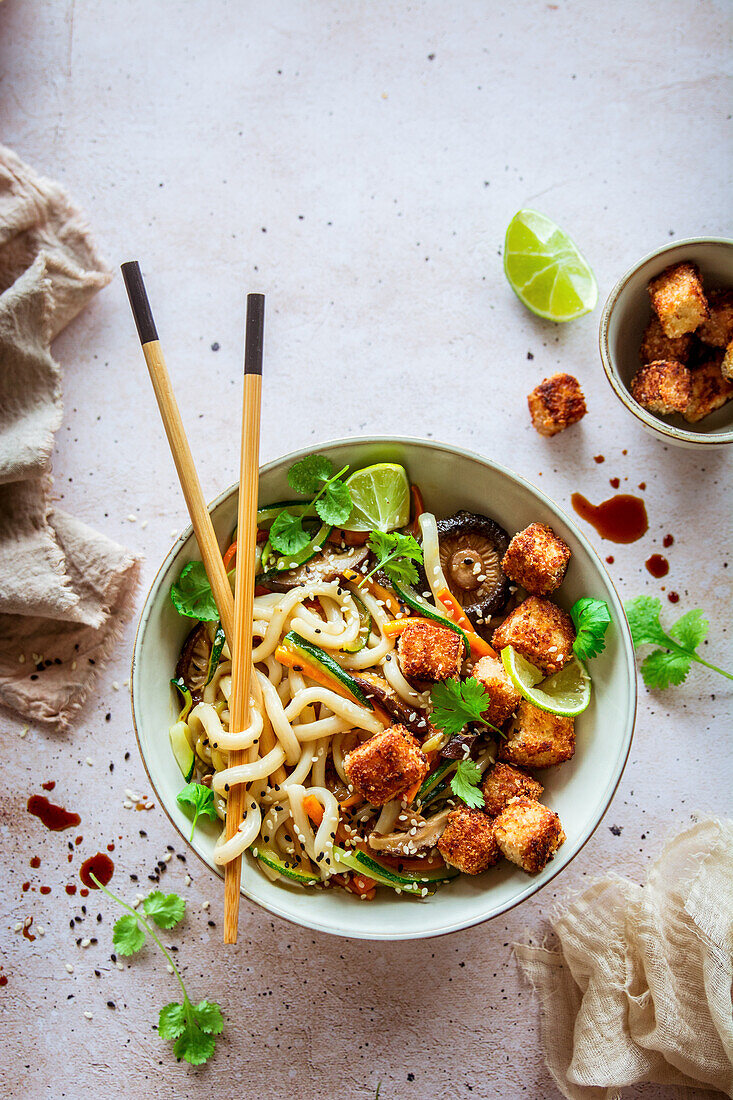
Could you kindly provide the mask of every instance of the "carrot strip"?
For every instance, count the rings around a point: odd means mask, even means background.
[[[413,801],[418,791],[422,785],[422,778],[416,782],[399,796],[401,800],[410,803]]]
[[[237,548],[237,541],[235,540],[230,545],[223,556],[223,564],[225,569],[228,570],[236,554]]]
[[[425,511],[423,498],[420,489],[416,484],[412,483],[410,488],[412,507],[412,517],[411,530],[414,537],[417,537],[420,531],[419,522],[419,517]]]
[[[341,809],[348,809],[356,805],[362,801],[361,796],[355,793],[339,803]]]
[[[376,893],[376,881],[367,876],[360,874],[353,874],[347,885],[347,889],[361,897],[365,897],[369,900],[373,899]]]
[[[276,659],[285,667],[300,671],[320,685],[353,702],[358,702],[347,688],[343,686],[336,680],[303,657],[284,646],[278,646],[274,654]],[[386,727],[392,726],[393,722],[389,715],[378,705],[372,703],[372,711],[382,724]]]
[[[466,633],[471,649],[472,656],[477,657],[490,656],[497,657],[496,651],[483,639],[476,633],[471,623],[459,603],[447,588],[441,588],[436,596],[446,609],[447,616]]]
[[[316,826],[320,826],[322,822],[324,814],[323,808],[315,795],[308,795],[303,800],[303,808],[310,819]]]
[[[395,616],[401,612],[402,608],[399,601],[394,594],[382,586],[372,578],[365,579],[362,575],[353,570],[348,570],[343,573],[346,580],[353,582],[358,582],[360,587],[364,587],[376,600],[382,601],[384,606],[389,613]]]
[[[381,629],[387,637],[395,637],[404,631],[409,624],[423,624],[448,630],[451,628],[447,627],[441,627],[440,623],[426,617],[414,615],[412,616],[405,616],[404,618],[391,621],[383,625]]]

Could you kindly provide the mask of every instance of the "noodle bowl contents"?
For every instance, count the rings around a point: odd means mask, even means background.
[[[564,579],[571,553],[564,541],[543,523],[534,523],[512,537],[490,516],[461,511],[440,520],[428,510],[403,466],[385,462],[344,475],[323,455],[311,455],[291,467],[287,480],[298,499],[259,509],[256,548],[257,577],[253,606],[250,722],[245,730],[230,729],[231,657],[202,563],[189,562],[170,591],[178,612],[197,621],[183,645],[173,680],[182,709],[170,730],[171,748],[185,781],[178,802],[193,814],[192,830],[210,828],[209,820],[225,819],[228,795],[235,784],[246,784],[245,813],[237,831],[228,841],[223,830],[213,856],[220,866],[248,851],[268,878],[304,888],[342,888],[368,901],[380,887],[423,898],[459,874],[478,875],[506,858],[530,874],[541,870],[566,838],[558,816],[541,802],[543,770],[569,760],[575,752],[575,719],[588,705],[591,687],[584,661],[600,652],[610,618],[604,602],[585,597],[567,614],[552,598]],[[235,531],[223,557],[233,583],[240,547]],[[231,751],[245,750],[247,762],[229,767]]]

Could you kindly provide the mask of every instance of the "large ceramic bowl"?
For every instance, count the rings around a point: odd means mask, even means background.
[[[331,456],[337,469],[347,463],[354,469],[383,459],[402,463],[422,490],[427,507],[441,516],[462,508],[489,513],[512,534],[536,520],[548,523],[571,546],[572,560],[558,601],[568,610],[580,596],[588,595],[607,600],[613,621],[604,653],[592,662],[593,694],[589,709],[577,720],[577,753],[571,762],[542,773],[545,802],[559,813],[568,838],[555,857],[542,872],[531,877],[507,861],[479,878],[459,877],[423,902],[380,889],[375,900],[368,904],[342,890],[312,891],[269,882],[248,856],[243,868],[243,894],[270,912],[306,927],[343,936],[373,939],[404,939],[445,934],[495,917],[532,896],[563,870],[589,839],[611,801],[629,753],[636,709],[636,680],[632,644],[622,605],[602,563],[574,523],[540,492],[512,472],[478,455],[435,443],[397,438],[336,441],[316,448]],[[144,764],[159,800],[187,845],[191,822],[175,801],[183,779],[169,748],[168,729],[175,719],[177,704],[169,683],[183,641],[192,624],[178,616],[169,599],[169,588],[187,562],[198,558],[198,549],[190,527],[180,537],[161,566],[144,604],[135,641],[131,683],[135,726]],[[260,501],[262,505],[290,497],[285,475],[290,465],[316,447],[286,456],[261,468]],[[210,506],[220,545],[225,546],[236,523],[237,487],[233,485]],[[191,847],[215,874],[222,874],[212,861],[216,828],[197,828]]]
[[[599,344],[602,363],[608,380],[617,397],[630,413],[636,417],[645,429],[666,443],[695,449],[716,448],[733,443],[733,400],[696,423],[689,423],[679,414],[664,417],[648,411],[633,398],[630,391],[631,380],[640,366],[639,351],[644,331],[651,317],[651,309],[647,287],[650,280],[662,272],[668,265],[690,260],[698,265],[706,290],[733,287],[733,240],[722,238],[693,238],[666,244],[643,258],[621,277],[606,301],[600,321]]]

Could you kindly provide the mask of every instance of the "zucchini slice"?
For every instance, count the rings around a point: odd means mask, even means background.
[[[257,847],[250,847],[251,854],[273,870],[284,876],[304,886],[312,886],[321,882],[320,878],[306,873],[287,863],[270,851]]]
[[[268,574],[273,574],[286,571],[305,563],[319,551],[326,540],[331,530],[331,525],[322,524],[316,533],[310,540],[298,553],[284,556],[275,551],[268,539],[262,551],[261,564],[264,574],[256,579],[266,582]]]
[[[360,627],[355,641],[349,645],[343,647],[343,652],[350,653],[356,653],[363,649],[366,645],[371,631],[372,621],[372,616],[364,604],[352,590],[351,594],[357,607],[360,621]]]
[[[194,752],[188,740],[187,731],[188,727],[184,721],[180,720],[170,727],[169,734],[171,748],[175,759],[186,782],[190,782],[193,775],[195,762]]]
[[[434,770],[427,775],[415,797],[415,801],[424,802],[427,796],[446,775],[446,773],[456,766],[457,761],[445,761]]]
[[[458,876],[460,873],[456,868],[434,869],[422,872],[416,871],[398,871],[391,867],[381,863],[378,857],[370,855],[358,849],[353,854],[358,863],[362,865],[364,872],[370,876],[385,875],[395,877],[404,886],[428,882],[434,883],[448,881]]]
[[[356,701],[369,710],[373,710],[373,705],[355,679],[321,648],[305,639],[295,631],[291,631],[286,634],[282,644],[301,655],[305,661],[315,665],[324,673],[331,677],[342,686],[346,688]]]
[[[422,597],[414,588],[404,582],[392,582],[394,589],[400,600],[414,611],[438,624],[447,628],[460,635],[463,640],[466,654],[470,654],[470,646],[468,638],[462,628],[445,615],[438,611],[435,606]]]
[[[213,678],[221,658],[223,648],[226,638],[223,628],[219,622],[214,635],[205,685],[209,684]]]
[[[193,703],[192,696],[182,677],[171,679],[170,683],[178,690],[183,700],[183,707],[179,713],[177,721],[185,723]]]
[[[431,892],[429,888],[425,887],[416,882],[407,879],[389,869],[378,867],[375,861],[371,861],[366,857],[369,863],[375,862],[373,869],[356,857],[364,853],[348,852],[335,846],[333,851],[338,860],[338,864],[358,873],[366,875],[379,884],[414,895],[423,896],[422,892],[424,888]]]
[[[285,501],[269,506],[260,508],[257,513],[257,528],[263,528],[265,524],[272,523],[282,511],[286,510],[290,511],[293,515],[302,516],[311,506],[310,502],[305,502],[301,501]]]

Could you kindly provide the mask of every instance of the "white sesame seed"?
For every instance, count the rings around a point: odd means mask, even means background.
[[[133,805],[132,801],[126,800],[123,803],[123,807],[127,809],[131,809]]]
[[[190,886],[192,881],[191,877],[187,874],[185,877],[185,884],[186,886]]]
[[[129,514],[126,518],[128,522],[134,523],[137,522],[137,517],[133,514]]]
[[[207,900],[202,903],[202,906],[201,906],[203,910],[208,910],[210,906],[210,901]]]
[[[85,1011],[83,1014],[85,1019],[90,1020],[94,1019],[93,1018],[93,1014],[89,1011]]]
[[[121,971],[125,969],[122,963],[118,960],[114,964],[117,969]]]
[[[170,537],[176,537],[178,532],[177,531],[176,529],[172,529],[170,532]]]
[[[129,679],[125,679],[123,682],[123,686],[128,687],[129,687],[130,683],[130,681]]]
[[[88,766],[93,766],[93,762],[92,758],[88,756],[85,761]]]
[[[152,801],[145,803],[145,808],[146,810],[150,810],[154,807],[154,803]]]
[[[38,924],[40,925],[36,925],[36,930],[39,936],[44,936],[46,931],[45,926]]]
[[[21,653],[18,658],[19,662],[21,664],[25,663],[26,659],[25,655]]]
[[[148,520],[146,519],[141,522],[141,528],[145,529],[144,528],[148,526]]]
[[[169,863],[172,858],[172,853],[168,852],[162,857],[164,863]]]
[[[134,900],[131,906],[136,909],[139,905],[141,900],[139,897]]]
[[[13,932],[18,932],[22,930],[23,924],[20,920],[13,925]]]
[[[166,968],[168,972],[168,973],[173,974],[175,972],[173,967],[171,964],[167,964]]]
[[[71,664],[71,670],[74,671],[77,669],[77,663],[75,659]]]
[[[66,972],[70,974],[74,973],[74,968],[72,964],[66,962],[65,967]]]
[[[116,681],[114,681],[111,686],[114,691],[119,691],[119,683]]]
[[[21,729],[19,736],[24,739],[29,731],[29,726],[26,726]]]
[[[29,928],[32,922],[32,918],[31,916],[27,916],[24,920],[23,924],[25,928]]]
[[[86,937],[82,939],[80,943],[80,947],[84,948],[88,947],[91,943],[91,939]]]

